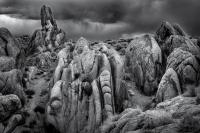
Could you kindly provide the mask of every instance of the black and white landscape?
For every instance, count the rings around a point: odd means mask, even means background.
[[[75,0],[0,0],[0,122],[0,133],[200,133],[200,36],[200,21],[199,17],[200,1],[196,0]]]

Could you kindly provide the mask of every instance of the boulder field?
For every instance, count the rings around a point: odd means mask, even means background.
[[[200,49],[200,42],[199,38],[192,37],[183,30],[180,25],[167,22],[162,22],[154,34],[147,33],[127,38],[122,38],[115,40],[95,41],[90,41],[83,37],[75,41],[71,41],[63,30],[58,27],[52,11],[49,6],[45,5],[41,7],[41,29],[37,29],[30,38],[26,35],[18,37],[13,36],[7,28],[0,28],[0,133],[107,133],[181,133],[185,132],[196,133],[200,132]]]

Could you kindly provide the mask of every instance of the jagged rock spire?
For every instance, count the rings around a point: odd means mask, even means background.
[[[47,20],[51,20],[49,21],[54,25],[56,25],[56,22],[53,16],[53,14],[51,8],[49,6],[43,5],[41,9],[41,15],[40,13],[41,17],[41,24],[43,28],[46,24]]]
[[[181,26],[175,23],[176,24],[172,24],[166,21],[163,21],[161,25],[156,32],[157,40],[158,42],[162,41],[166,41],[171,35],[173,35],[188,36],[186,32],[183,30]]]

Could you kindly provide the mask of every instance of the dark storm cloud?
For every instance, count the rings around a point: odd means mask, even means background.
[[[93,21],[95,21],[107,23],[114,23],[119,20],[123,19],[124,14],[125,15],[123,2],[120,0],[100,0],[102,1],[94,0],[67,0],[69,1],[59,0],[54,1],[52,0],[43,1],[41,0],[33,0],[35,1],[27,0],[3,0],[1,6],[0,13],[3,14],[8,14],[12,15],[18,14],[15,16],[21,16],[28,19],[40,19],[40,17],[39,12],[42,5],[42,4],[46,4],[50,5],[53,10],[55,18],[58,19],[64,20],[67,19],[76,20],[80,21],[86,19],[90,19]]]
[[[0,14],[7,14],[10,16],[17,18],[40,20],[40,9],[43,4],[50,5],[53,11],[55,18],[60,21],[61,25],[65,27],[66,31],[70,29],[74,36],[80,31],[84,33],[85,30],[78,30],[77,27],[84,29],[89,33],[94,36],[96,33],[99,37],[101,31],[103,35],[104,33],[108,32],[110,34],[103,36],[111,37],[125,33],[134,33],[151,32],[155,32],[156,28],[160,25],[161,21],[166,20],[179,23],[189,34],[196,35],[200,35],[200,18],[197,16],[200,11],[200,0],[0,0]],[[108,27],[108,23],[111,28],[117,28],[114,30]],[[71,21],[66,23],[66,19],[67,20]]]
[[[200,1],[198,0],[168,0],[168,4],[167,2],[164,8],[165,12],[168,16],[168,18],[169,20],[178,22],[181,25],[187,30],[187,32],[193,35],[200,35],[200,19],[199,15],[200,11]]]
[[[37,9],[40,9],[36,7],[40,7],[39,3],[35,1],[27,0],[0,0],[0,14],[7,14],[14,17],[21,18],[34,19],[38,19],[39,17],[39,13],[41,11]]]

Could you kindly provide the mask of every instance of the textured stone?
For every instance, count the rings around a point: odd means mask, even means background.
[[[163,49],[162,50],[166,53],[163,53],[167,55],[165,56],[169,56],[170,53],[176,48],[181,48],[183,50],[187,51],[191,53],[195,56],[199,58],[200,58],[200,50],[198,46],[199,45],[194,44],[188,37],[177,35],[172,35],[166,42],[164,45]]]
[[[53,125],[61,132],[94,132],[100,130],[98,128],[105,119],[112,117],[115,112],[115,102],[114,89],[112,85],[112,79],[114,78],[112,74],[112,69],[110,65],[110,61],[107,57],[111,57],[99,51],[92,50],[88,46],[89,44],[87,40],[81,37],[77,42],[74,49],[73,53],[72,60],[68,65],[64,65],[64,60],[66,53],[59,52],[58,58],[62,60],[61,65],[63,70],[60,71],[61,75],[60,79],[55,83],[50,92],[50,96],[49,103],[47,107],[47,121]],[[63,85],[58,85],[57,82],[63,82]],[[123,99],[119,102],[123,103]],[[57,67],[59,67],[59,62]],[[118,65],[118,63],[115,64]]]
[[[9,71],[15,68],[15,63],[16,65],[15,59],[13,57],[1,56],[0,59],[0,71]]]
[[[33,34],[31,38],[29,51],[31,52],[36,51],[42,52],[47,51],[54,51],[63,44],[64,44],[65,38],[65,32],[57,27],[56,20],[55,20],[52,12],[50,7],[45,5],[44,4],[41,8],[41,14],[40,12],[41,20],[42,29],[36,30]]]
[[[12,35],[9,31],[8,29],[4,28],[0,28],[0,38],[5,41],[4,42],[3,44],[0,44],[1,45],[1,49],[3,49],[5,51],[6,55],[6,56],[13,57],[15,60],[20,51],[20,49],[19,49],[16,41]]]
[[[109,132],[116,133],[120,132],[123,133],[128,133],[126,132],[135,133],[151,132],[154,133],[165,133],[172,132],[174,133],[190,131],[191,132],[195,131],[199,132],[199,126],[198,128],[199,123],[198,121],[200,116],[199,115],[200,108],[198,104],[197,106],[194,98],[188,98],[180,96],[179,96],[177,97],[176,97],[158,104],[156,108],[142,112],[141,110],[135,109],[131,109],[129,108],[120,114],[104,122],[102,126],[101,127],[101,132],[106,133],[111,133]]]
[[[172,35],[176,35],[176,32],[172,25],[168,22],[162,22],[161,26],[160,26],[156,32],[156,35],[158,42],[164,41]]]
[[[10,94],[11,95],[0,96],[0,117],[1,115],[0,120],[1,122],[8,118],[10,116],[17,111],[22,107],[20,100],[16,95]]]
[[[178,24],[173,24],[173,25],[166,21],[163,21],[161,25],[156,32],[156,38],[159,43],[163,43],[164,42],[172,35],[176,35],[187,36],[187,35],[183,30]]]
[[[126,51],[127,64],[130,70],[130,72],[132,76],[132,80],[136,82],[136,87],[137,85],[138,89],[143,91],[146,95],[150,95],[154,94],[157,88],[158,82],[159,77],[161,72],[162,71],[157,68],[160,68],[160,64],[162,63],[162,59],[161,50],[158,45],[153,36],[149,35],[142,35],[138,37],[137,37],[134,39],[133,40],[127,48]]]
[[[6,72],[0,72],[0,82],[1,80],[0,88],[0,92],[4,95],[10,94],[14,94],[18,96],[20,99],[22,103],[22,105],[24,105],[26,101],[25,93],[24,93],[22,85],[22,74],[20,70],[14,69],[13,70]]]
[[[36,30],[33,34],[31,38],[30,42],[29,46],[30,45],[28,49],[28,55],[30,55],[36,52],[42,52],[46,50],[45,45],[45,39],[44,41],[45,34],[44,32],[40,30]]]
[[[18,114],[13,115],[11,118],[10,118],[8,123],[5,129],[4,130],[5,133],[9,133],[14,131],[16,127],[24,123],[24,119],[23,119],[22,115]]]
[[[140,130],[147,130],[166,125],[174,122],[173,121],[171,114],[166,112],[167,111],[157,110],[147,111],[143,113],[140,111],[135,109],[132,110],[124,110],[126,111],[121,113],[125,115],[120,115],[113,119],[111,119],[103,124],[107,124],[102,126],[102,132],[105,133],[111,132],[114,133],[120,132],[124,133],[129,132],[136,132]]]
[[[180,84],[182,89],[182,93],[184,93],[186,90],[186,86],[189,84],[194,84],[194,85],[198,83],[198,76],[199,65],[197,60],[194,55],[193,56],[190,52],[182,50],[181,48],[177,48],[168,56],[167,61],[167,69],[169,68],[173,68],[176,72],[179,78]]]
[[[169,68],[165,73],[162,78],[160,84],[158,86],[158,90],[156,95],[157,101],[157,102],[161,102],[171,98],[176,97],[176,96],[181,94],[181,90],[178,77],[175,71],[171,68]]]
[[[50,7],[49,7],[45,5],[44,4],[41,8],[41,15],[40,13],[41,17],[41,24],[43,28],[46,24],[47,22],[47,20],[50,20],[53,25],[55,24],[54,17],[53,19],[53,14]]]
[[[105,85],[102,89],[103,93],[111,93],[110,87],[106,86]]]
[[[187,34],[179,24],[175,23],[174,25],[173,23],[173,28],[175,29],[178,35],[185,36],[189,36]]]
[[[168,112],[169,112],[173,115],[174,113],[178,112],[181,107],[186,107],[188,105],[195,105],[196,103],[195,98],[189,97],[177,96],[177,97],[167,100],[164,102],[159,103],[156,107],[156,109],[163,109]],[[197,105],[196,105],[197,107],[199,106]]]
[[[100,44],[100,51],[104,53],[108,56],[111,68],[112,76],[113,85],[114,91],[115,102],[116,112],[121,112],[123,109],[124,108],[120,105],[123,105],[123,101],[127,98],[127,89],[122,87],[122,81],[124,78],[125,69],[124,65],[124,61],[122,57],[121,57],[117,51],[112,48],[107,48],[107,45],[109,44],[101,43]]]
[[[111,98],[111,94],[110,93],[106,93],[104,94],[105,102],[104,100],[105,104],[107,104],[112,105]]]
[[[58,64],[55,70],[54,75],[54,83],[61,79],[62,73],[65,66],[69,65],[69,64],[71,61],[70,57],[71,53],[70,52],[70,48],[68,47],[64,47],[66,48],[61,49],[58,54]]]
[[[84,50],[84,48],[88,49],[87,48],[89,44],[89,43],[85,38],[81,37],[82,38],[79,38],[75,45],[74,51],[75,53],[73,54],[81,54]]]

